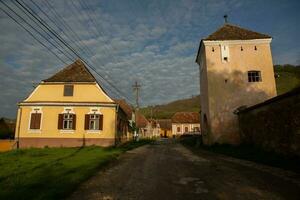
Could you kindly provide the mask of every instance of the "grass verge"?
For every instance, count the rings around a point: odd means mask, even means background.
[[[184,145],[194,150],[204,150],[233,157],[235,158],[247,160],[267,165],[284,169],[289,170],[300,173],[300,158],[296,156],[286,156],[277,154],[273,152],[268,152],[264,150],[254,146],[246,145],[235,146],[224,144],[218,144],[210,146],[205,146],[201,144],[201,137],[186,137],[184,138],[180,138],[180,142]]]
[[[81,148],[64,148],[24,149],[12,151],[10,152],[0,153],[0,199],[56,199],[63,199],[72,193],[80,183],[86,180],[111,161],[116,159],[120,154],[126,151],[151,142],[148,140],[142,140],[138,142],[129,142],[117,147],[103,148],[94,146]]]

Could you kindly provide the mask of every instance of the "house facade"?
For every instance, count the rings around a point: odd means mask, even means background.
[[[120,121],[119,125],[121,128],[122,126],[125,131],[126,137],[121,137],[125,140],[128,141],[133,139],[135,124],[135,113],[133,107],[128,104],[125,99],[114,99],[114,100],[117,104],[122,110],[126,115],[126,119],[129,121],[121,123]],[[126,123],[126,125],[124,124]]]
[[[15,138],[18,142],[19,147],[43,147],[47,146],[52,147],[71,147],[87,145],[110,146],[122,141],[122,137],[126,137],[127,132],[126,127],[128,121],[124,112],[106,93],[86,67],[82,61],[77,60],[73,63],[49,78],[42,81],[25,100],[19,103],[16,126]]]
[[[189,134],[193,133],[198,134],[200,133],[200,118],[199,113],[195,112],[178,112],[174,114],[171,119],[172,125],[172,136],[175,137],[180,136],[184,134]]]
[[[196,60],[199,66],[200,78],[201,112],[201,126],[203,138],[203,143],[208,144],[221,143],[238,144],[240,141],[238,121],[237,117],[235,113],[241,108],[251,106],[276,96],[276,90],[271,50],[270,45],[272,39],[270,36],[245,29],[231,24],[225,23],[222,27],[207,37],[201,40]]]
[[[172,137],[172,123],[171,119],[158,119],[157,122],[159,126],[160,133],[160,137],[167,138]]]

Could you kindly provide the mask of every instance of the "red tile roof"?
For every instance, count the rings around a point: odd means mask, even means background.
[[[148,122],[148,121],[143,114],[142,114],[138,112],[136,114],[136,126],[139,128],[145,128],[147,126]]]
[[[132,118],[133,108],[128,104],[127,103],[124,99],[114,99],[114,100],[121,108],[126,114],[128,119],[131,120]]]
[[[96,80],[94,77],[81,60],[78,59],[73,63],[67,66],[49,78],[44,80],[44,82],[96,82]]]
[[[158,119],[157,122],[160,126],[160,128],[165,129],[170,129],[168,130],[172,129],[172,123],[171,119]]]
[[[242,28],[238,26],[229,24],[225,24],[216,31],[210,35],[206,38],[203,40],[245,40],[258,39],[262,39],[271,38],[271,36],[264,34],[256,32],[246,29]]]
[[[178,112],[174,114],[171,120],[172,120],[172,123],[200,123],[200,114],[196,112]]]

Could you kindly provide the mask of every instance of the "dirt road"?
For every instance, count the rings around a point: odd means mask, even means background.
[[[191,199],[300,199],[300,175],[252,163],[226,157],[206,152],[194,154],[189,150],[181,145],[170,140],[161,140],[154,144],[141,147],[128,152],[123,155],[111,166],[106,169],[101,171],[92,178],[83,184],[69,199],[87,199],[141,199],[146,200],[151,199],[155,200],[178,199],[186,200]]]

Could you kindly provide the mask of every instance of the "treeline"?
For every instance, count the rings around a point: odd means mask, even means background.
[[[14,138],[15,126],[15,122],[12,120],[11,120],[4,118],[0,118],[0,139],[12,139]]]

